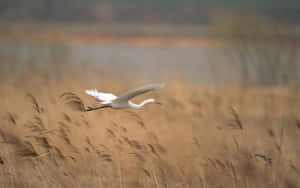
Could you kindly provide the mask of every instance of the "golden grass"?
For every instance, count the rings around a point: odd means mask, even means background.
[[[130,88],[134,88],[144,84],[143,82],[129,82],[99,78],[93,81],[88,81],[76,73],[66,73],[63,79],[48,76],[34,70],[28,77],[18,78],[14,76],[2,78],[0,82],[0,146],[0,187],[160,187],[182,187],[186,188],[199,187],[292,187],[300,187],[300,158],[299,93],[297,89],[279,88],[203,88],[191,83],[175,80],[168,83],[164,89],[140,96],[134,102],[150,96],[164,103],[161,105],[148,105],[139,110],[120,110],[106,109],[85,113],[71,105],[61,95],[65,92],[71,92],[77,96],[77,105],[96,105],[96,101],[83,93],[86,88],[94,88],[119,94]]]

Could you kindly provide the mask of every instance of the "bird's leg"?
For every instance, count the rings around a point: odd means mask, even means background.
[[[106,106],[94,107],[95,108],[88,106],[86,110],[85,108],[85,112],[96,110],[103,108],[106,108],[110,106]]]
[[[84,111],[91,111],[93,108],[89,106],[86,107],[88,108]]]

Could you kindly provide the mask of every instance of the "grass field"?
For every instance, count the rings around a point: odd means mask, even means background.
[[[0,146],[0,187],[121,187],[148,187],[169,188],[182,187],[186,188],[241,187],[247,188],[256,187],[284,187],[295,188],[300,186],[300,116],[299,103],[300,93],[297,88],[247,88],[237,87],[225,88],[203,87],[184,81],[174,79],[168,82],[164,89],[143,95],[133,101],[138,102],[148,97],[153,97],[164,104],[162,105],[150,104],[139,110],[119,110],[105,109],[86,113],[80,111],[77,107],[97,105],[96,101],[84,93],[85,89],[93,88],[118,94],[146,83],[142,81],[125,81],[112,79],[97,71],[89,73],[99,75],[97,80],[89,81],[79,73],[64,70],[64,77],[50,76],[31,68],[27,74],[21,75],[10,74],[0,78]],[[73,102],[70,102],[70,94],[61,95],[66,92],[72,92]]]

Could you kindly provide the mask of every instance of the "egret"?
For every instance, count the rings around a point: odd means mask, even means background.
[[[150,103],[155,103],[160,104],[159,102],[155,102],[155,100],[153,99],[149,99],[145,100],[139,104],[136,104],[130,101],[130,99],[134,98],[134,97],[150,91],[159,89],[164,87],[164,84],[151,84],[128,92],[118,97],[115,94],[99,92],[95,89],[88,90],[84,91],[89,95],[94,97],[98,100],[99,100],[101,105],[103,106],[92,108],[93,107],[89,107],[84,111],[90,111],[99,109],[104,108],[108,108],[119,109],[130,108],[137,109],[143,107],[145,104]]]

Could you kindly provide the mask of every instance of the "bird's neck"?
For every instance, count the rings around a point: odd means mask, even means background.
[[[153,103],[154,101],[154,99],[149,99],[145,100],[139,104],[136,104],[132,103],[132,107],[135,108],[140,108],[144,106],[145,104],[149,103]]]

